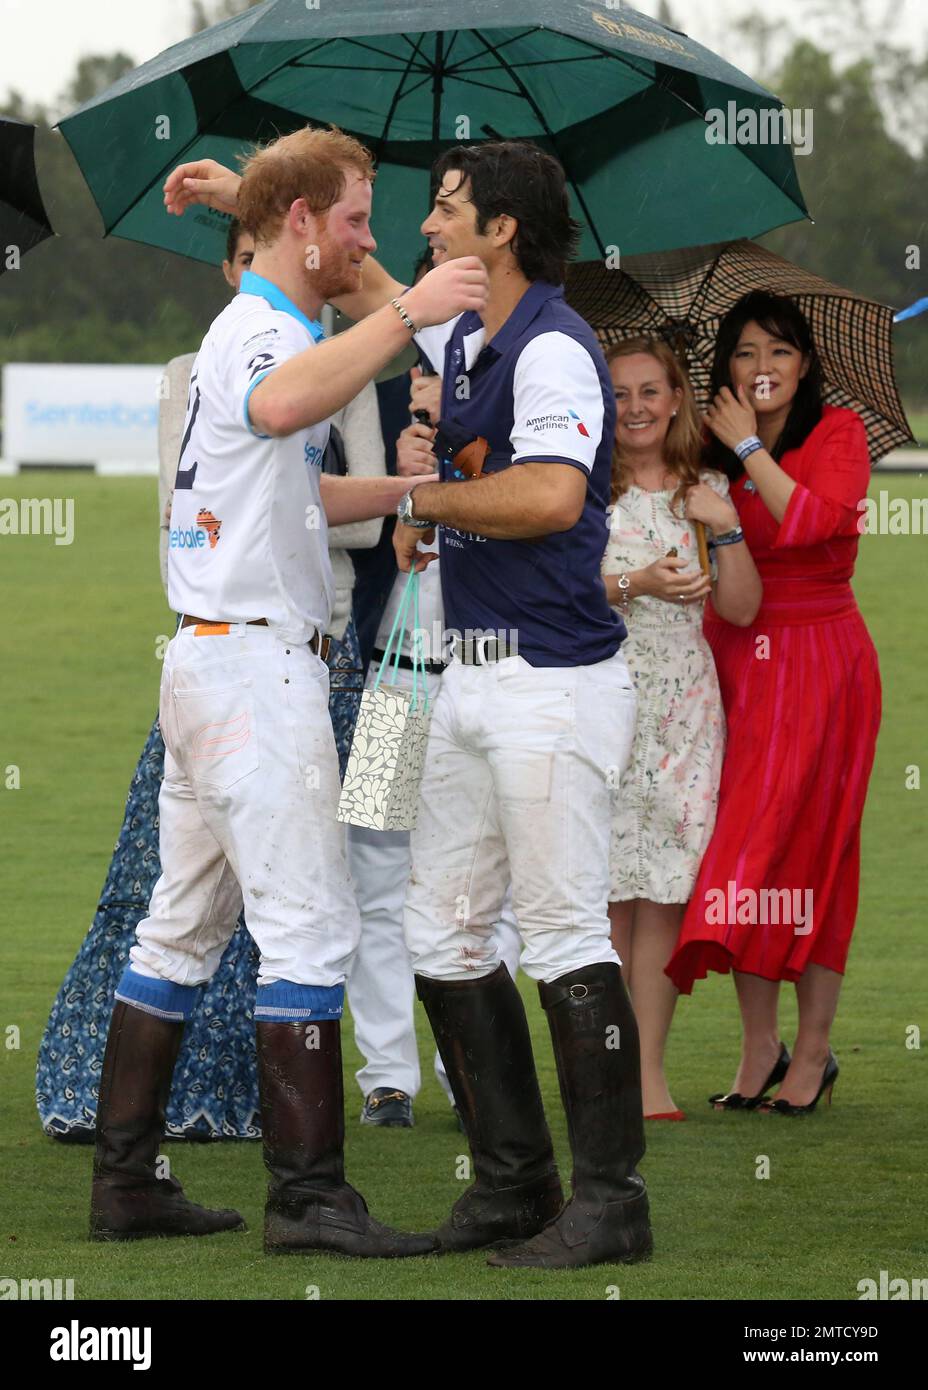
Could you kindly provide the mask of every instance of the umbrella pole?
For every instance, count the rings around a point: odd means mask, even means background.
[[[443,33],[439,30],[436,34],[435,65],[435,78],[433,91],[432,140],[438,142],[440,135],[440,120],[443,89]]]

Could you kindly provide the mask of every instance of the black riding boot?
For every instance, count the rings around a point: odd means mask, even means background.
[[[574,1164],[572,1198],[557,1218],[529,1242],[493,1255],[488,1262],[499,1267],[561,1268],[647,1259],[653,1249],[645,1184],[635,1168],[645,1151],[637,1025],[618,965],[606,963],[584,967],[538,988],[549,1020]]]
[[[437,1247],[433,1236],[398,1233],[371,1219],[364,1198],[345,1181],[343,1153],[344,1141],[344,1102],[339,1020],[326,1020],[319,1023],[258,1022],[256,1028],[260,1096],[265,1164],[271,1175],[265,1214],[264,1248],[268,1254],[320,1250],[362,1257],[396,1258],[430,1253]]]
[[[527,1023],[521,997],[504,964],[490,976],[457,983],[416,976],[418,997],[424,1004],[475,1162],[475,1181],[455,1203],[448,1220],[435,1234],[443,1251],[464,1251],[506,1240],[525,1240],[559,1212],[564,1202],[536,1074]]]
[[[184,1022],[164,1019],[119,1000],[113,1011],[102,1068],[97,1111],[90,1226],[90,1239],[112,1241],[161,1236],[205,1235],[246,1227],[241,1214],[233,1210],[210,1210],[188,1201],[177,1179],[157,1176],[155,1165],[163,1135],[172,1077],[183,1034]]]

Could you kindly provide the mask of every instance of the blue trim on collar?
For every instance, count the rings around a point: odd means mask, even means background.
[[[292,302],[276,284],[250,270],[244,272],[241,279],[239,293],[249,294],[263,298],[276,310],[290,314],[310,332],[314,342],[319,342],[325,338],[325,332],[321,323],[310,319]]]

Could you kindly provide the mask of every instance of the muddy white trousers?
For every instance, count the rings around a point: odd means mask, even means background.
[[[161,683],[160,721],[166,749],[164,778],[159,800],[161,873],[130,955],[132,975],[192,989],[211,979],[234,928],[243,900],[246,923],[260,950],[256,1018],[281,1019],[340,1016],[346,975],[361,932],[348,868],[344,827],[335,819],[340,787],[336,749],[328,709],[328,667],[308,647],[289,644],[266,626],[235,624],[224,635],[198,635],[195,626],[178,631],[167,649]],[[130,982],[120,986],[120,996],[144,1006],[145,987]]]
[[[453,660],[445,671],[433,710],[417,825],[411,836],[412,867],[405,909],[405,934],[416,972],[438,979],[459,980],[491,973],[500,964],[494,933],[508,882],[523,944],[522,967],[532,979],[550,981],[589,964],[618,961],[610,942],[608,910],[611,798],[630,756],[635,728],[636,698],[624,656],[619,652],[601,664],[573,667],[534,667],[518,656],[473,667]]]

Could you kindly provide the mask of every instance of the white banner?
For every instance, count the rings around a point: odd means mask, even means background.
[[[101,473],[158,473],[157,425],[159,405],[159,387],[164,367],[156,365],[13,364],[3,367],[3,455],[6,468],[15,472],[21,464],[92,465]]]

